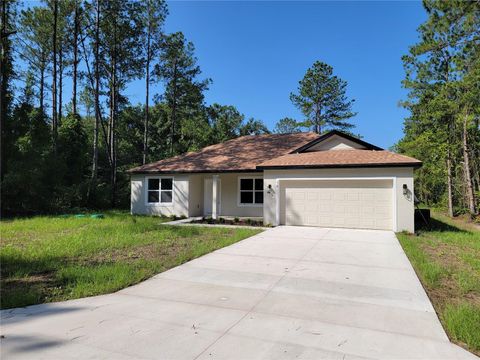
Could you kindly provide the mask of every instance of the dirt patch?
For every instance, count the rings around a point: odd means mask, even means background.
[[[22,298],[23,304],[24,306],[47,301],[52,295],[57,293],[60,285],[56,280],[54,272],[48,272],[50,273],[34,274],[20,278],[10,278],[1,281],[1,308],[10,308],[10,301],[15,301],[16,298]]]
[[[98,252],[98,253],[87,258],[76,259],[69,259],[68,263],[85,266],[91,266],[100,265],[105,263],[118,262],[134,262],[138,260],[159,260],[177,255],[183,251],[189,245],[184,242],[180,241],[172,241],[167,245],[154,243],[141,246],[137,246],[133,248],[129,248],[111,249]]]
[[[54,272],[49,272],[51,273],[35,274],[30,275],[27,277],[17,278],[13,278],[7,279],[2,282],[2,290],[9,288],[7,287],[24,286],[31,286],[40,283],[50,283],[54,282]]]
[[[466,250],[458,247],[454,244],[446,244],[435,239],[434,237],[428,236],[428,238],[434,240],[433,244],[422,243],[421,247],[431,260],[447,270],[446,275],[442,277],[440,286],[429,290],[431,296],[433,301],[438,303],[442,308],[448,303],[461,303],[468,299],[468,302],[480,305],[480,293],[476,291],[472,291],[464,292],[459,285],[455,275],[463,271],[469,273],[475,273],[471,266],[462,260],[462,255]]]

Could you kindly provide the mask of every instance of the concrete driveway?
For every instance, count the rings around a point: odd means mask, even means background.
[[[449,342],[423,289],[393,232],[299,227],[277,227],[158,275],[147,281],[114,294],[12,310],[2,311],[1,344],[2,358],[61,359],[110,358],[115,359],[401,359],[472,359],[477,358]]]

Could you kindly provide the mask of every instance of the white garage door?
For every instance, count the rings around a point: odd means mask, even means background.
[[[393,207],[392,180],[321,180],[311,181],[303,180],[301,181],[286,181],[282,186],[284,190],[284,195],[281,207],[281,221],[287,225],[297,225],[375,229],[393,230]]]

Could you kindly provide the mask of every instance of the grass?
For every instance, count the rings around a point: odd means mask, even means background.
[[[156,217],[132,216],[124,212],[107,212],[104,219],[49,217],[41,216],[32,218],[1,221],[0,259],[1,265],[1,280],[0,305],[2,309],[110,293],[142,281],[158,273],[222,247],[229,245],[259,232],[251,229],[233,229],[179,226],[159,226],[160,222],[169,220]]]
[[[402,233],[398,234],[398,238],[417,273],[433,304],[446,331],[452,341],[464,347],[474,353],[480,356],[480,231],[479,226],[460,219],[451,219],[441,213],[433,212],[430,226],[419,229],[417,235]]]

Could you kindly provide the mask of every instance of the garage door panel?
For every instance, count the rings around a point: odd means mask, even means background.
[[[350,201],[358,201],[360,196],[360,194],[357,190],[356,192],[348,192],[347,196],[347,200]]]
[[[371,193],[366,192],[361,194],[361,201],[366,201],[373,202],[375,199],[375,195],[372,193]]]
[[[295,200],[304,200],[305,198],[305,192],[301,191],[296,191],[292,192],[292,197],[293,195],[292,199]]]
[[[347,216],[348,215],[352,214],[355,215],[360,215],[361,211],[361,206],[357,205],[353,205],[355,206],[348,206],[346,209]]]
[[[383,206],[377,206],[375,209],[375,213],[377,216],[381,216],[384,218],[390,218],[391,212],[391,207]]]
[[[332,198],[332,193],[324,192],[320,192],[319,197],[320,200],[331,200]]]
[[[392,180],[350,180],[330,181],[303,181],[287,182],[285,186],[284,207],[285,221],[286,225],[301,225],[377,229],[392,229],[393,219]]]

